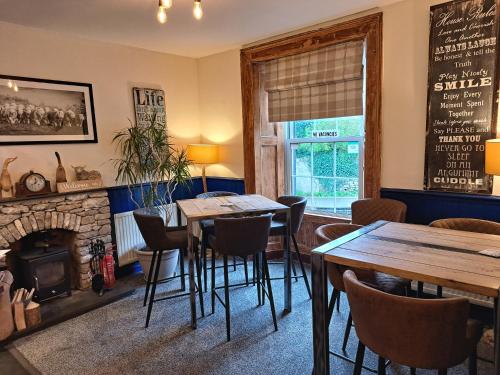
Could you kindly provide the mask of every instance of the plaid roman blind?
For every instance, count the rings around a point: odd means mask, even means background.
[[[261,65],[260,71],[264,89],[268,94],[269,122],[280,122],[360,115],[363,114],[363,59],[364,45],[363,41],[355,41],[326,47],[318,50],[269,61]]]

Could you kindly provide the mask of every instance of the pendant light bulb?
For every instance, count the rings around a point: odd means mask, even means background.
[[[13,86],[13,90],[16,92],[20,91],[19,90],[17,84],[14,84]]]
[[[171,8],[173,4],[173,0],[162,0],[160,1],[161,7],[162,5],[165,9],[169,9]]]
[[[13,88],[13,84],[11,80],[9,80],[7,84],[9,88]]]
[[[158,10],[157,17],[159,23],[164,24],[167,22],[167,16],[166,9],[163,5],[160,5]],[[161,4],[161,2],[159,3]]]
[[[201,0],[195,0],[194,2],[193,13],[194,17],[198,20],[199,20],[202,18],[203,14],[203,10],[201,4]]]

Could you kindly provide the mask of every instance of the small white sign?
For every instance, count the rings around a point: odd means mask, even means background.
[[[335,131],[313,131],[312,134],[313,137],[337,137],[338,133]]]
[[[359,144],[357,143],[349,143],[348,146],[348,150],[347,148],[348,154],[358,154],[359,152]]]

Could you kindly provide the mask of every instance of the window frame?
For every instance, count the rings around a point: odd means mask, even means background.
[[[290,136],[291,132],[291,127],[293,122],[286,123],[285,160],[285,187],[287,194],[293,194],[292,189],[292,178],[294,177],[292,171],[292,145],[323,143],[328,143],[357,142],[359,146],[358,155],[358,199],[363,199],[364,197],[365,164],[364,160],[365,152],[365,133],[364,129],[365,125],[365,119],[363,114],[363,135],[355,136],[321,137],[293,138]],[[325,211],[306,208],[306,212],[309,213],[335,217],[348,217],[350,216]],[[324,178],[321,176],[314,176],[314,168],[312,165],[312,174],[310,177],[312,181],[315,178]],[[341,178],[343,177],[330,177],[333,179]],[[307,178],[310,176],[305,176],[303,177]]]
[[[364,174],[364,194],[366,198],[377,198],[380,194],[381,166],[381,126],[382,36],[382,13],[377,13],[335,24],[324,28],[282,38],[258,45],[249,47],[241,50],[241,76],[244,144],[245,188],[248,194],[263,193],[262,164],[261,147],[267,145],[269,137],[261,134],[261,123],[268,120],[264,114],[266,107],[259,95],[259,89],[258,64],[269,60],[322,48],[329,45],[355,40],[364,40],[366,50],[365,63],[365,133],[364,156],[365,163]],[[284,193],[284,185],[281,192],[279,185],[277,191]]]

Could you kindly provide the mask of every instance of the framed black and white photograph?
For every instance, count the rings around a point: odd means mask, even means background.
[[[44,144],[71,143],[97,143],[97,136],[92,87],[90,83],[81,83],[12,76],[0,75],[0,145]]]

